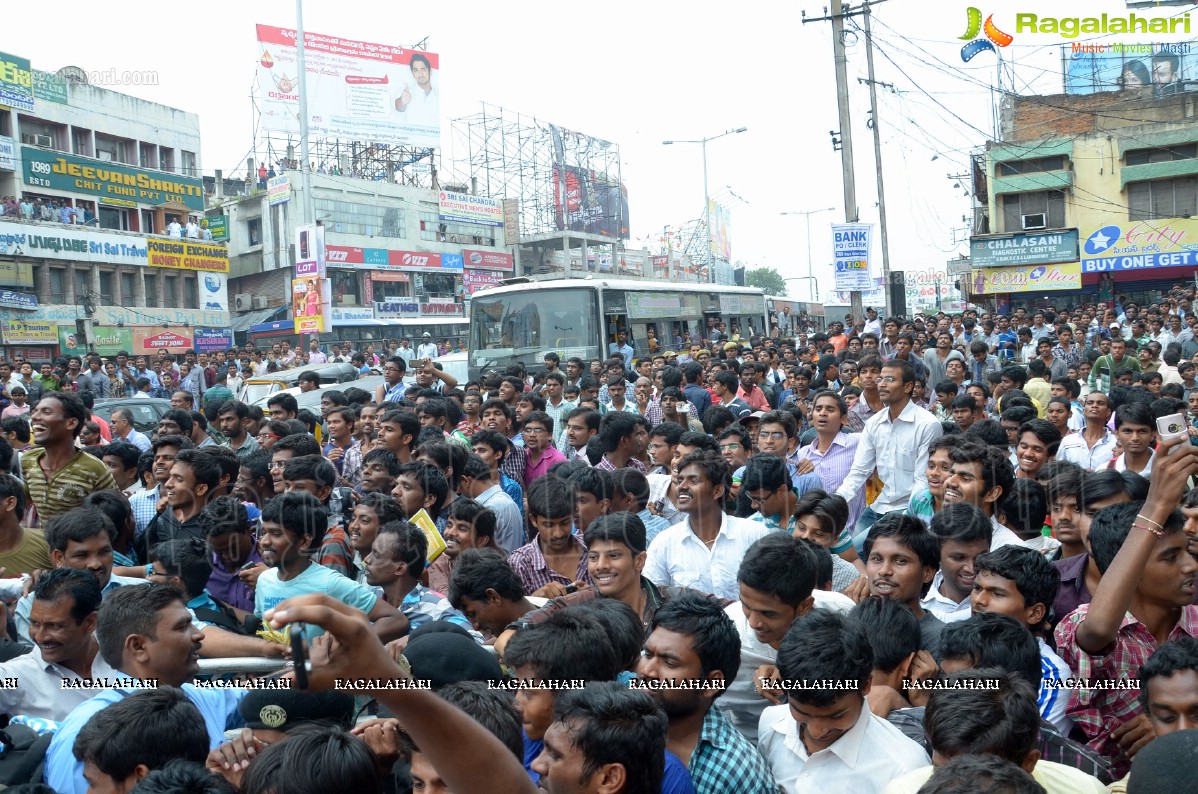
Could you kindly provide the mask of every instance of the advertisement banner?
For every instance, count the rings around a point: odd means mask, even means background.
[[[872,287],[869,263],[870,246],[872,233],[872,224],[862,223],[832,224],[835,277],[834,289],[844,291],[869,291]]]
[[[427,302],[420,304],[420,316],[425,317],[464,317],[464,308],[462,304],[456,303],[439,303]]]
[[[1080,262],[1047,265],[975,269],[971,275],[971,293],[979,294],[1009,293],[1023,291],[1045,291],[1081,289],[1081,271]]]
[[[966,266],[973,265],[969,269],[979,268],[1046,264],[1078,261],[1078,231],[1073,229],[1053,232],[1030,232],[984,238],[972,238],[970,244],[971,254]]]
[[[373,308],[369,307],[333,307],[331,310],[331,321],[333,327],[355,324],[364,321],[370,321],[375,319],[375,313]]]
[[[730,209],[720,205],[714,200],[708,200],[708,216],[710,220],[709,236],[710,252],[714,256],[731,262],[730,223]]]
[[[147,250],[145,238],[91,229],[87,227],[70,228],[66,227],[36,226],[5,221],[0,221],[0,255],[61,259],[80,262],[145,265],[147,260]]]
[[[132,329],[132,348],[131,352],[135,355],[156,353],[162,350],[178,355],[194,347],[191,329],[169,330],[147,327]]]
[[[332,265],[347,264],[368,266],[372,269],[387,269],[430,272],[462,271],[464,259],[461,255],[430,252],[415,252],[389,249],[328,245],[326,249],[327,262]]]
[[[325,277],[324,227],[314,224],[298,225],[296,232],[295,254],[296,260],[295,278],[311,277]]]
[[[45,100],[65,105],[69,103],[67,80],[53,73],[32,69],[32,87],[35,100]]]
[[[1170,218],[1147,221],[1123,221],[1105,226],[1093,231],[1083,230],[1085,236],[1081,252],[1082,273],[1093,273],[1140,270],[1167,267],[1198,267],[1198,219]]]
[[[882,278],[880,276],[872,279],[867,290],[862,293],[863,307],[874,306],[883,306],[885,302],[885,297]],[[828,299],[828,304],[851,306],[851,291],[834,291]]]
[[[504,222],[503,208],[500,200],[488,197],[444,191],[440,191],[439,198],[440,221],[466,223],[498,227],[502,227]]]
[[[103,356],[112,356],[121,351],[133,351],[133,330],[128,328],[94,327],[93,332],[96,353]],[[82,356],[89,352],[85,340],[76,334],[74,326],[60,325],[58,329],[58,342],[61,355],[73,355]]]
[[[200,308],[206,311],[229,311],[227,283],[227,276],[222,273],[206,272],[201,274],[197,273],[197,285],[199,304]]]
[[[0,324],[0,332],[3,338],[4,344],[54,344],[59,342],[59,327],[57,323],[50,322],[34,321],[2,320]]]
[[[0,283],[7,286],[24,287],[30,288],[34,287],[33,272],[32,264],[28,262],[0,261]],[[1,249],[4,243],[0,243]]]
[[[316,277],[293,279],[293,307],[294,329],[296,334],[309,333],[319,333],[324,331],[322,292],[322,284],[324,280]]]
[[[333,138],[422,147],[440,147],[440,83],[439,56],[435,53],[341,38],[305,31],[305,61],[307,102],[310,134],[317,138]],[[258,79],[264,91],[259,99],[262,127],[267,130],[299,134],[298,74],[294,30],[259,24],[256,31],[259,44]]]
[[[19,110],[30,111],[34,110],[33,78],[30,60],[0,51],[0,106],[7,106]]]
[[[411,318],[420,316],[420,304],[415,300],[376,301],[374,305],[374,314],[376,319],[388,319]]]
[[[230,271],[227,247],[209,242],[195,242],[180,240],[176,238],[149,238],[148,243],[149,266],[155,267],[224,273]]]
[[[503,276],[500,272],[485,270],[468,269],[464,271],[463,280],[464,289],[466,295],[473,295],[476,291],[493,286],[501,285],[503,281]]]
[[[0,290],[0,307],[8,308],[25,309],[34,310],[38,308],[38,299],[34,294],[4,290]]]
[[[26,146],[21,146],[24,182],[29,185],[97,196],[103,199],[125,199],[145,205],[159,205],[171,202],[180,202],[192,210],[201,211],[205,208],[202,179],[154,171]]]
[[[463,256],[465,260],[465,264],[471,268],[514,272],[514,256],[508,253],[470,249],[463,249]]]
[[[553,178],[556,229],[578,231],[629,240],[629,217],[627,192],[619,177],[619,148],[614,143],[551,124],[545,126],[554,147]]]
[[[193,338],[194,348],[197,352],[212,353],[223,351],[227,352],[234,347],[233,333],[231,329],[222,328],[198,327],[193,330]]]
[[[1154,95],[1159,97],[1172,95],[1184,91],[1182,80],[1194,80],[1198,74],[1198,51],[1192,42],[1181,42],[1134,44],[1116,43],[1095,44],[1088,46],[1086,52],[1075,52],[1073,45],[1063,45],[1063,61],[1065,74],[1065,90],[1067,94],[1087,94],[1152,86]]]
[[[11,171],[15,170],[16,164],[16,149],[14,139],[8,136],[0,136],[0,170],[6,170]]]
[[[206,224],[208,229],[212,235],[213,241],[223,242],[229,240],[228,221],[228,215],[219,215],[217,216],[211,216],[205,219],[202,224]]]
[[[291,184],[287,175],[278,175],[267,180],[267,189],[268,205],[273,206],[290,201],[291,195]]]

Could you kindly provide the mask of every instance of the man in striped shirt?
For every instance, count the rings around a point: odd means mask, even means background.
[[[43,522],[80,505],[88,494],[95,491],[116,488],[112,474],[100,459],[76,448],[75,442],[90,414],[77,394],[68,392],[53,392],[43,397],[31,414],[32,439],[36,447],[21,456],[22,473],[30,500],[36,505],[39,521]]]

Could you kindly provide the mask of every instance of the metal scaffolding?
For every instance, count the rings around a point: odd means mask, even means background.
[[[478,113],[451,121],[448,167],[453,182],[470,185],[471,189],[494,198],[519,199],[520,239],[525,240],[571,232],[607,238],[618,247],[628,236],[627,198],[622,186],[619,145],[484,102]]]
[[[312,171],[341,175],[373,181],[386,181],[410,186],[434,189],[438,187],[439,152],[433,148],[400,146],[336,139],[314,139],[309,146]],[[265,156],[258,162],[288,170],[299,170],[299,136],[275,132],[262,131],[255,147],[256,157]]]

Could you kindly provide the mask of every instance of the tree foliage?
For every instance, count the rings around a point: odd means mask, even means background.
[[[768,267],[761,267],[746,271],[745,280],[748,286],[760,288],[768,295],[782,297],[787,296],[787,290],[785,282],[780,274],[776,269]]]

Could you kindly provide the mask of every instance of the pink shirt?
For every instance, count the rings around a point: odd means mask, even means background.
[[[549,469],[557,463],[566,461],[565,455],[550,445],[542,454],[540,460],[534,464],[531,453],[529,453],[526,466],[525,479],[526,483],[530,484],[535,480],[546,475]]]

